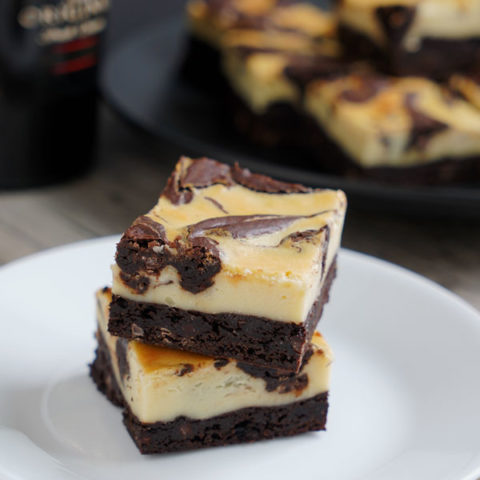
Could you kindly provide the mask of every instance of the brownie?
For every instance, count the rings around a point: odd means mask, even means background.
[[[224,358],[232,358],[254,364],[297,371],[311,336],[319,320],[335,275],[335,258],[339,246],[346,205],[344,192],[322,189],[310,189],[298,184],[281,182],[236,166],[230,166],[205,158],[195,160],[184,157],[179,161],[155,207],[145,215],[139,217],[126,231],[117,246],[116,264],[113,268],[113,298],[108,329],[112,334],[126,338]]]
[[[315,80],[306,88],[305,107],[311,117],[307,127],[313,160],[324,169],[345,175],[362,177],[389,183],[416,185],[446,184],[460,182],[478,182],[480,178],[480,111],[436,82],[421,77],[390,77],[376,72],[352,73],[332,79]]]
[[[321,316],[322,311],[329,298],[329,291],[336,274],[336,262],[330,268],[322,291],[312,307],[305,323],[301,324],[282,322],[251,316],[229,313],[211,314],[195,311],[188,311],[163,305],[133,301],[116,295],[113,296],[110,309],[109,332],[114,335],[129,339],[136,339],[149,344],[166,346],[221,358],[233,358],[243,361],[288,370],[298,371],[307,344]]]
[[[272,76],[265,79],[260,75],[256,76],[252,68],[244,70],[241,74],[235,67],[225,72],[230,86],[224,86],[223,91],[226,98],[225,104],[228,109],[233,128],[254,144],[266,147],[289,147],[304,148],[308,146],[308,117],[305,113],[302,104],[306,86],[315,79],[334,78],[351,70],[353,66],[348,64],[338,57],[318,53],[309,55],[296,52],[270,52],[266,61],[270,61],[273,56],[283,60],[283,69],[276,74],[278,83],[282,82],[290,86],[295,95],[285,98],[280,95],[277,99],[272,93],[261,109],[252,104],[252,96],[258,96],[259,89],[267,89],[271,88]],[[250,49],[243,57],[242,61],[247,63],[249,57],[256,56],[260,58],[266,53],[260,49]],[[246,75],[241,85],[249,85],[250,92],[235,87],[235,83],[242,75]],[[233,56],[234,52],[228,52],[227,56]],[[354,67],[361,69],[361,64]],[[263,66],[259,72],[265,71]]]
[[[354,61],[360,59],[367,59],[375,64],[377,68],[393,75],[404,76],[412,75],[423,76],[440,80],[445,80],[455,71],[476,71],[476,65],[480,65],[480,39],[456,40],[432,38],[424,38],[420,50],[411,52],[407,51],[394,39],[387,50],[382,49],[367,36],[346,26],[339,26],[338,30],[339,40],[343,43],[347,60]]]
[[[352,160],[351,156],[326,134],[313,118],[309,118],[307,129],[311,139],[309,150],[305,151],[305,156],[310,165],[314,164],[324,171],[351,178],[362,179],[378,183],[409,187],[450,185],[459,184],[469,184],[474,185],[480,183],[480,155],[462,160],[455,158],[444,158],[438,161],[418,166],[400,167],[390,167],[386,166],[369,168],[365,168]]]
[[[339,17],[338,36],[345,47],[345,51],[349,59],[365,58],[372,61],[382,70],[394,75],[404,76],[408,75],[425,76],[436,79],[446,79],[452,73],[458,71],[470,71],[480,65],[480,10],[475,2],[464,2],[460,0],[451,0],[440,2],[433,0],[409,1],[399,0],[395,3],[378,0],[360,2],[356,0],[337,0]]]
[[[328,392],[321,393],[310,398],[285,405],[270,407],[249,407],[201,420],[188,418],[183,416],[168,422],[143,423],[138,420],[125,403],[112,369],[107,346],[101,335],[98,335],[98,346],[95,360],[90,366],[90,374],[99,389],[113,404],[124,407],[123,421],[134,442],[142,454],[150,454],[182,451],[209,447],[251,442],[278,437],[285,437],[311,431],[325,430],[328,408]]]
[[[295,0],[281,0],[250,2],[239,2],[232,0],[189,0],[186,9],[189,35],[186,47],[186,52],[181,72],[191,83],[218,96],[226,84],[221,67],[224,47],[232,41],[231,35],[242,38],[254,38],[259,34],[275,37],[279,35],[286,34],[294,44],[297,40],[306,45],[320,42],[324,36],[332,37],[336,24],[332,14],[308,2]]]

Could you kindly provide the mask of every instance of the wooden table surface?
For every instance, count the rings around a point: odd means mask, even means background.
[[[46,188],[0,193],[0,263],[5,263],[40,250],[75,241],[122,232],[136,216],[147,211],[154,203],[173,165],[180,154],[185,152],[176,147],[155,141],[126,125],[104,106],[101,112],[101,124],[98,165],[88,176],[66,184]],[[434,280],[458,294],[480,310],[480,225],[454,219],[434,220],[426,218],[412,218],[361,211],[349,208],[345,229],[343,246],[394,262]]]

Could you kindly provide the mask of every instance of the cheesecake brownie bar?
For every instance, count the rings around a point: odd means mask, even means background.
[[[480,0],[337,0],[339,21],[339,36],[345,46],[345,51],[353,58],[361,57],[376,60],[379,66],[396,75],[420,75],[440,79],[446,78],[449,74],[458,70],[469,70],[480,65]]]
[[[281,182],[239,167],[226,165],[206,158],[194,160],[183,156],[178,163],[156,205],[148,214],[140,217],[126,231],[117,246],[116,263],[113,268],[113,297],[110,314],[109,331],[115,335],[216,357],[231,358],[259,365],[297,371],[326,301],[336,268],[336,256],[339,246],[346,206],[345,195],[340,191],[307,188],[301,185]]]
[[[184,67],[184,71],[190,79],[196,83],[212,89],[219,84],[220,75],[220,64],[224,35],[230,32],[253,32],[257,31],[272,32],[276,31],[290,33],[290,38],[297,37],[301,38],[305,43],[324,36],[325,32],[331,32],[335,27],[333,16],[330,12],[326,12],[312,4],[290,0],[190,0],[186,8],[190,37],[187,50],[187,56]]]
[[[331,34],[332,28],[328,28],[323,33],[322,37],[313,42],[308,38],[291,32],[269,31],[231,31],[224,36],[222,52],[222,64],[223,74],[228,83],[227,96],[233,122],[236,129],[254,143],[266,146],[302,146],[305,142],[305,122],[302,107],[302,101],[305,85],[314,78],[328,78],[344,72],[349,68],[341,59],[341,50],[339,45]]]
[[[108,307],[112,296],[108,288],[97,293],[98,313],[97,350],[95,359],[91,366],[91,375],[98,387],[113,403],[124,407],[124,422],[137,447],[144,454],[176,451],[254,441],[325,429],[330,366],[333,357],[325,340],[316,331],[304,358],[300,372],[296,374],[260,368],[229,359],[218,359],[127,340],[113,336],[107,330]]]
[[[311,127],[312,144],[317,144],[317,161],[326,167],[342,173],[357,174],[383,180],[413,184],[431,184],[478,180],[480,176],[480,111],[465,101],[434,82],[424,78],[410,77],[397,78],[372,73],[368,74],[352,74],[332,79],[312,82],[306,89],[305,106],[312,118]]]

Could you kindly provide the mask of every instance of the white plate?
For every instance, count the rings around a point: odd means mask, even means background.
[[[336,353],[330,398],[331,404],[327,432],[311,433],[288,439],[162,456],[141,456],[122,425],[120,410],[113,406],[97,391],[87,375],[87,364],[93,358],[95,325],[93,291],[108,283],[116,238],[111,237],[59,248],[18,261],[0,269],[0,284],[2,328],[0,341],[0,478],[20,480],[94,479],[103,480],[159,479],[192,480],[213,479],[244,480],[249,478],[355,480],[472,480],[480,476],[480,317],[476,311],[451,293],[416,275],[378,260],[348,251],[341,251],[338,277],[320,327]]]

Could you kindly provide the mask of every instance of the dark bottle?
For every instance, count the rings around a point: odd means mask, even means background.
[[[71,178],[86,171],[92,165],[95,142],[97,110],[97,68],[100,40],[106,25],[106,17],[110,0],[0,0],[0,187],[4,188],[33,186],[51,183]]]

